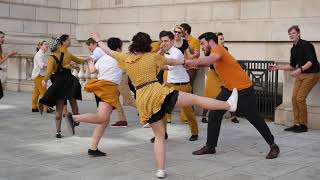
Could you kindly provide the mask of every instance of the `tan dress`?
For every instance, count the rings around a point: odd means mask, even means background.
[[[132,54],[120,53],[116,52],[115,58],[118,62],[119,67],[126,71],[134,86],[137,87],[137,86],[148,82],[157,80],[157,75],[163,65],[165,61],[165,57],[154,53],[147,53],[138,55]],[[153,115],[159,111],[167,95],[174,91],[174,89],[162,86],[160,83],[156,82],[156,83],[149,84],[140,89],[137,90],[137,97],[136,101],[140,119],[141,123],[147,122],[151,117]]]

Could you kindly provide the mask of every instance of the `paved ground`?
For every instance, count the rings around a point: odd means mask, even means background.
[[[94,126],[84,123],[77,129],[76,136],[71,136],[67,133],[65,120],[63,126],[64,139],[54,139],[54,132],[53,115],[46,114],[42,117],[36,113],[31,113],[31,93],[20,93],[6,92],[4,98],[0,100],[0,180],[69,180],[73,179],[90,180],[110,179],[114,180],[143,179],[155,179],[154,174],[155,167],[153,159],[153,146],[149,143],[149,139],[152,135],[151,129],[140,128],[135,109],[124,107],[130,126],[127,128],[108,128],[100,145],[100,149],[108,153],[108,157],[98,158],[91,158],[86,155],[92,131]],[[284,180],[316,180],[320,179],[320,130],[314,130],[301,134],[294,134],[282,131],[283,127],[269,123],[271,130],[274,134],[281,149],[281,154],[279,158],[274,160],[268,160],[264,159],[269,148],[253,127],[245,120],[241,119],[239,124],[233,124],[227,118],[223,123],[217,155],[194,156],[190,153],[205,144],[206,136],[206,125],[200,122],[200,139],[196,142],[188,142],[189,133],[188,126],[179,123],[175,114],[175,122],[168,127],[169,138],[168,142],[167,165],[168,179],[179,180],[199,179],[206,180],[250,180],[257,179],[265,180],[269,179]],[[95,104],[91,102],[79,102],[82,113],[95,111]],[[115,121],[117,116],[113,116],[111,121]]]

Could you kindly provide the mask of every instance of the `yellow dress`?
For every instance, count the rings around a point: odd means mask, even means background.
[[[127,73],[132,82],[135,87],[151,81],[157,81],[157,75],[163,66],[165,61],[165,57],[154,53],[149,53],[141,54],[137,55],[129,53],[130,54],[116,52],[115,56],[115,60],[116,59],[120,68],[126,70]],[[160,83],[156,82],[155,83],[149,84],[140,89],[137,90],[137,95],[136,102],[139,115],[141,123],[143,124],[149,120],[153,114],[157,113],[160,109],[167,95],[174,91],[174,89],[162,86]]]
[[[219,93],[220,93],[221,89],[221,87],[222,83],[218,75],[215,71],[216,70],[212,69],[209,68],[208,70],[206,83],[205,87],[204,96],[212,98],[216,98]]]

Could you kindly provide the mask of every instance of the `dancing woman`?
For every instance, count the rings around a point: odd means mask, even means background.
[[[149,35],[145,33],[140,32],[133,36],[132,42],[129,48],[129,54],[121,53],[111,50],[107,45],[102,42],[99,33],[91,33],[91,36],[106,53],[117,60],[119,67],[126,70],[130,79],[137,90],[137,97],[136,102],[139,113],[140,121],[150,123],[155,137],[154,150],[155,158],[157,166],[157,171],[156,176],[163,179],[166,175],[165,164],[166,157],[165,156],[166,149],[165,144],[165,128],[163,122],[160,120],[164,117],[165,113],[171,113],[175,107],[181,108],[182,107],[196,105],[205,108],[213,110],[219,109],[224,110],[235,111],[237,107],[237,94],[236,89],[227,101],[220,101],[191,94],[177,91],[172,88],[165,87],[158,83],[156,76],[160,69],[165,65],[179,65],[184,64],[184,60],[168,59],[156,53],[150,53],[151,49],[151,40]]]
[[[77,107],[74,107],[76,103],[76,100],[82,100],[81,86],[77,78],[71,74],[71,60],[78,64],[84,64],[84,60],[76,58],[71,58],[74,56],[66,51],[64,52],[59,50],[60,46],[60,38],[53,38],[49,40],[49,47],[52,53],[48,58],[47,72],[42,83],[43,86],[46,87],[48,81],[53,73],[55,77],[53,79],[52,84],[48,89],[43,97],[39,101],[39,107],[40,113],[43,109],[43,105],[46,105],[50,107],[56,106],[55,123],[56,121],[56,138],[61,138],[61,125],[63,108],[66,101],[69,100],[71,105],[72,109],[77,109]]]
[[[86,91],[94,93],[98,104],[97,114],[89,113],[78,115],[72,115],[70,112],[68,115],[68,120],[70,129],[74,134],[74,127],[78,124],[75,122],[85,122],[90,123],[97,124],[93,134],[92,141],[88,154],[95,157],[98,156],[106,156],[106,153],[102,152],[97,148],[100,140],[103,135],[105,130],[109,123],[112,111],[120,106],[118,85],[121,83],[122,74],[122,70],[118,66],[116,60],[109,56],[98,46],[96,41],[91,38],[89,38],[86,43],[89,49],[93,54],[88,62],[89,68],[90,73],[94,73],[98,70],[98,79],[88,81],[85,86]],[[120,48],[123,42],[118,41],[117,47]]]

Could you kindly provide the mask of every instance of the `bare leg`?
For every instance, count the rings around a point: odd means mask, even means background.
[[[165,168],[166,154],[165,135],[165,128],[163,123],[164,122],[160,120],[154,123],[150,123],[150,125],[153,131],[155,137],[154,148],[154,154],[156,162],[157,169],[160,170],[164,170]]]
[[[83,122],[97,124],[104,124],[110,120],[110,117],[108,118],[106,118],[106,116],[110,116],[112,109],[113,111],[113,107],[107,103],[103,102],[99,102],[99,107],[98,105],[97,113],[93,114],[94,113],[89,113],[78,115],[74,115],[72,116],[74,121],[77,122]]]
[[[221,101],[205,97],[198,96],[193,94],[182,92],[180,90],[179,94],[178,99],[176,103],[176,107],[181,108],[186,106],[190,106],[195,105],[200,107],[204,109],[215,110],[229,110],[230,106],[226,101]]]
[[[97,124],[97,125],[94,131],[92,138],[92,142],[90,148],[92,150],[97,150],[97,147],[100,141],[100,140],[104,133],[106,128],[108,125],[110,121],[110,117],[113,109],[113,107],[108,104],[103,102],[99,102],[99,107],[97,113],[99,117],[104,123],[100,124]]]
[[[62,114],[64,103],[64,101],[62,100],[58,100],[56,104],[56,109],[55,120],[57,132],[60,132],[61,130],[61,128]]]

